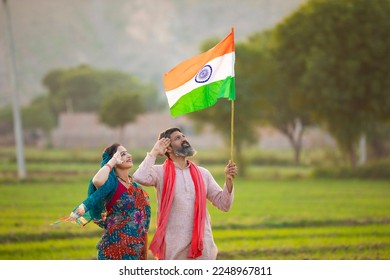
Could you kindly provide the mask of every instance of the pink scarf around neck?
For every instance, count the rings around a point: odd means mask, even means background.
[[[164,164],[164,184],[160,204],[159,215],[157,225],[157,229],[153,239],[150,245],[150,250],[157,259],[165,259],[165,236],[170,210],[174,196],[175,181],[176,175],[174,163],[171,159],[167,159]],[[199,169],[194,163],[189,161],[191,177],[194,183],[196,195],[194,205],[194,226],[192,236],[192,240],[188,255],[189,258],[196,258],[202,255],[205,223],[206,207],[206,196],[204,182]]]

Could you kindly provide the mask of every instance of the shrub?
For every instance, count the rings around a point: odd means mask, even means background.
[[[381,179],[390,180],[390,159],[385,159],[387,160],[374,161],[358,167],[354,170],[353,170],[348,167],[328,167],[318,168],[313,171],[313,176],[323,178],[348,178],[371,179]]]

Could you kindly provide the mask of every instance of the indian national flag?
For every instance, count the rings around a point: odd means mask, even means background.
[[[234,68],[235,59],[234,38],[234,31],[233,28],[230,34],[210,50],[182,62],[164,75],[164,84],[170,110],[172,116],[175,117],[184,114],[200,110],[214,105],[219,98],[227,98],[230,100],[235,100],[235,91]]]

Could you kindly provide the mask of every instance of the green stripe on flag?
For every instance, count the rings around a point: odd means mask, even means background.
[[[235,81],[234,77],[229,77],[224,80],[217,81],[197,88],[189,92],[180,98],[170,109],[171,115],[174,117],[184,114],[204,109],[208,107],[212,106],[216,103],[219,98],[227,98],[230,100],[235,100]]]

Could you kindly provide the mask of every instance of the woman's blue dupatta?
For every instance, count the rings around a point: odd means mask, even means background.
[[[106,213],[106,205],[111,199],[114,194],[116,189],[118,185],[118,181],[114,168],[110,172],[107,180],[99,189],[105,190],[108,192],[108,196],[102,197],[96,193],[97,189],[93,184],[91,179],[89,183],[88,190],[88,198],[83,202],[86,207],[86,213],[82,216],[76,219],[76,223],[84,226],[92,221],[104,229],[104,217]],[[102,157],[101,167],[108,163],[111,158],[107,152],[103,152]]]

